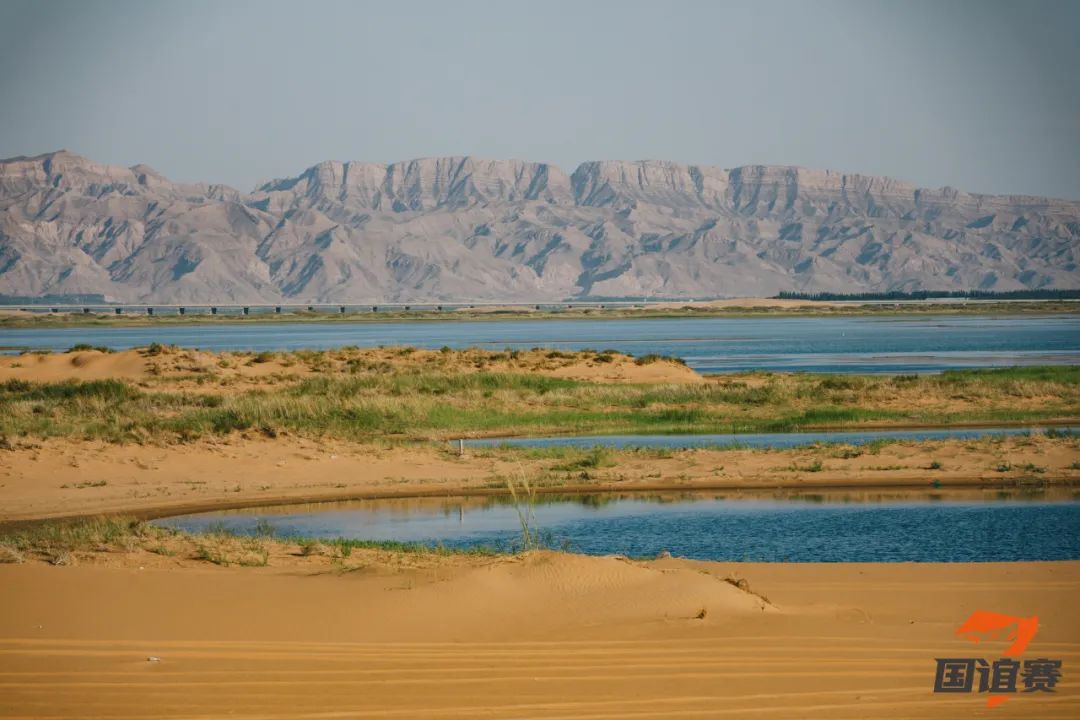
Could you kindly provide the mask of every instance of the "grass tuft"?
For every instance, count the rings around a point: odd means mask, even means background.
[[[6,542],[0,543],[0,564],[17,564],[25,562],[25,555],[19,549]]]
[[[110,353],[114,352],[112,348],[105,346],[95,346],[84,343],[80,343],[73,346],[66,351],[68,353],[91,351],[95,351],[103,353]]]

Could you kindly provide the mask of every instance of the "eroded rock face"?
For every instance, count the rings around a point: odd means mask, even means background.
[[[776,294],[780,290],[835,291],[1076,287],[1080,244],[1080,202],[1032,197],[967,194],[950,188],[928,191],[893,179],[791,167],[749,166],[730,170],[657,161],[584,163],[569,176],[551,164],[452,157],[393,163],[323,162],[294,177],[270,181],[247,194],[219,185],[173,183],[146,166],[108,166],[62,151],[41,156],[0,161],[0,293],[11,295],[99,293],[122,302],[362,302],[448,300],[556,300],[584,296],[702,297]]]

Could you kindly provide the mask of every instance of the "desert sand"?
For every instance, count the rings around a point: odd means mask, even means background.
[[[122,553],[90,565],[54,567],[40,563],[0,566],[0,714],[6,717],[479,718],[836,718],[1077,717],[1080,701],[1070,670],[1080,658],[1080,625],[1073,607],[1080,588],[1080,563],[807,565],[702,563],[671,559],[643,562],[538,552],[516,557],[455,560],[415,568],[378,564],[331,572],[300,567],[222,568],[141,553]],[[1039,617],[1041,626],[1030,652],[1064,661],[1064,682],[1055,694],[1023,694],[988,712],[984,696],[932,694],[935,657],[999,657],[1001,643],[973,645],[957,637],[955,629],[976,608]],[[732,583],[739,578],[749,582],[749,592]]]
[[[143,349],[108,352],[85,350],[62,353],[29,353],[0,357],[0,382],[14,379],[35,382],[87,381],[107,379],[166,382],[189,390],[194,383],[184,383],[196,373],[211,375],[217,380],[234,381],[232,389],[251,389],[252,385],[295,380],[312,375],[314,368],[291,354],[230,352],[219,353],[167,347],[152,354]],[[494,372],[527,372],[545,376],[614,383],[700,383],[706,380],[687,366],[669,359],[660,359],[641,365],[631,357],[617,353],[605,354],[602,361],[576,354],[534,350],[520,351],[514,354],[472,349],[450,353],[406,347],[392,347],[335,351],[320,354],[317,370],[321,372],[340,372],[347,369],[349,361],[374,367],[382,362],[397,372],[420,369],[459,373]],[[222,391],[222,384],[215,384],[202,390]]]
[[[96,351],[65,353],[34,353],[0,356],[0,381],[15,379],[36,382],[59,382],[71,380],[86,381],[108,379],[123,379],[132,380],[146,377],[148,370],[147,358],[137,351],[126,351],[115,353],[107,353]]]

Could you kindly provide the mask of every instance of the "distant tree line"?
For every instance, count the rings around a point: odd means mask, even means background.
[[[943,299],[1018,300],[1065,300],[1080,299],[1080,289],[1027,289],[1023,290],[999,291],[966,290],[954,291],[940,291],[928,290],[907,292],[897,291],[857,293],[834,293],[828,292],[806,293],[783,291],[776,295],[777,299],[835,301],[891,301]]]

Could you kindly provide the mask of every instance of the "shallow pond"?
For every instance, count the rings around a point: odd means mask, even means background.
[[[1080,492],[1062,491],[974,491],[931,494],[858,492],[791,496],[740,494],[610,494],[538,497],[533,509],[535,522],[547,544],[581,553],[651,556],[666,550],[677,556],[713,560],[821,562],[853,561],[991,561],[1080,559]],[[272,528],[276,535],[397,541],[455,548],[484,547],[513,550],[520,541],[519,508],[504,497],[353,501],[199,514],[162,519],[159,524],[191,531],[222,528],[251,535]]]

